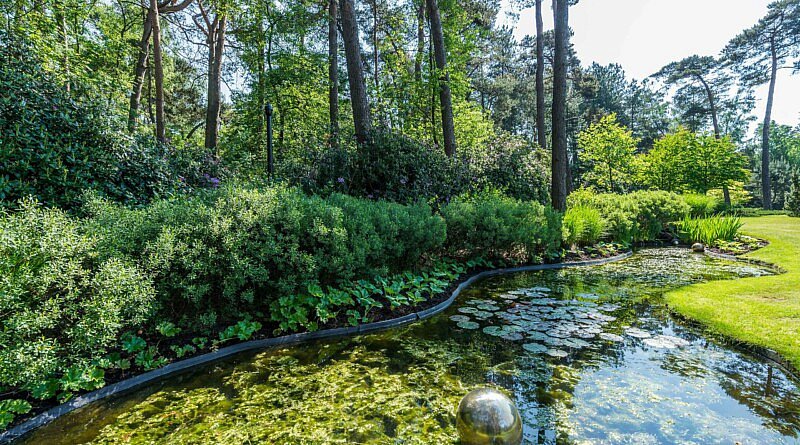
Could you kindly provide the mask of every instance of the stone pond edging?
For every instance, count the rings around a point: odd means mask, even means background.
[[[215,351],[172,363],[158,369],[123,380],[86,394],[78,396],[67,402],[50,409],[0,434],[0,444],[5,444],[23,437],[34,430],[47,424],[71,412],[95,402],[114,396],[119,396],[149,384],[189,371],[194,368],[224,359],[244,352],[277,347],[295,345],[316,340],[329,339],[375,332],[406,325],[429,318],[445,310],[453,303],[460,293],[477,281],[492,277],[514,273],[600,265],[630,258],[634,252],[630,251],[612,257],[594,260],[493,269],[474,274],[459,284],[448,299],[430,308],[398,318],[369,323],[353,327],[346,327],[294,334],[273,338],[269,338],[249,341],[222,348]]]

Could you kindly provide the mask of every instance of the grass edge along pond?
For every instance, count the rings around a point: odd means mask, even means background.
[[[713,332],[750,344],[774,350],[795,367],[800,370],[800,219],[777,215],[771,216],[744,218],[742,233],[765,239],[771,243],[767,247],[742,256],[749,259],[763,261],[782,267],[785,273],[769,276],[746,278],[730,281],[709,282],[686,286],[666,294],[666,303],[675,311],[703,324]]]

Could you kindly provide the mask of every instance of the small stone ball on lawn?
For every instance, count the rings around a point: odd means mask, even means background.
[[[693,252],[700,253],[704,252],[705,250],[705,248],[703,244],[700,243],[696,243],[692,245],[692,248]]]
[[[462,445],[519,445],[522,440],[522,423],[518,410],[513,401],[504,394],[496,390],[488,388],[482,388],[468,393],[459,404],[456,416],[457,428]]]

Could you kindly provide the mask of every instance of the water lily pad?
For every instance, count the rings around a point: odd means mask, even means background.
[[[494,336],[498,336],[498,337],[506,334],[508,332],[500,326],[487,326],[482,329],[482,330],[485,334]]]
[[[463,329],[472,330],[478,329],[480,326],[478,323],[470,321],[462,321],[457,323],[457,326]]]
[[[629,336],[641,339],[650,338],[652,335],[646,331],[636,328],[629,328],[625,330],[625,334],[629,335]]]
[[[475,314],[473,313],[479,312],[479,310],[475,308],[471,307],[462,307],[458,309],[458,312],[470,314]]]
[[[535,331],[531,331],[526,334],[528,338],[534,340],[543,341],[548,338],[550,337],[544,333]]]
[[[500,309],[499,307],[491,304],[481,304],[477,306],[477,308],[483,311],[488,311],[492,312],[496,311]]]
[[[492,317],[494,314],[490,312],[482,311],[478,311],[472,314],[477,318],[484,319],[486,319]]]
[[[591,345],[590,343],[580,339],[576,338],[570,338],[572,339],[568,339],[565,343],[566,346],[576,349],[581,349],[590,347]]]
[[[539,354],[544,353],[549,349],[545,346],[537,343],[527,343],[523,345],[523,349],[524,349],[529,352]]]
[[[663,335],[658,335],[651,338],[644,339],[643,343],[651,347],[659,349],[674,349],[687,346],[691,343],[681,338]]]
[[[599,336],[601,339],[614,342],[620,342],[625,341],[623,337],[619,335],[611,333],[600,333]]]
[[[470,317],[469,317],[465,315],[452,315],[454,316],[450,316],[449,319],[455,322],[463,322],[470,321]]]
[[[596,300],[600,297],[598,295],[591,293],[579,293],[575,295],[577,296],[576,297],[584,299]]]
[[[559,358],[564,358],[570,355],[566,352],[562,350],[556,349],[547,349],[546,354],[552,357]]]
[[[510,332],[506,331],[505,334],[500,336],[502,339],[510,341],[519,341],[524,339],[522,338],[524,338],[522,334],[517,332]]]

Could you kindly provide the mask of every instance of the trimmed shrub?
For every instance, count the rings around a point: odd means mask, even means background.
[[[575,245],[583,246],[593,244],[600,240],[604,234],[606,224],[598,210],[594,208],[585,206],[579,206],[568,209],[563,218],[562,229],[562,236],[565,243],[570,246]]]
[[[132,263],[116,258],[102,259],[98,257],[96,238],[83,234],[78,222],[59,210],[42,208],[34,201],[28,200],[21,203],[18,213],[0,215],[0,312],[2,316],[0,334],[0,385],[24,385],[28,387],[43,383],[49,376],[62,374],[68,369],[84,369],[114,346],[121,332],[145,322],[153,312],[155,300],[154,290],[149,279]]]
[[[713,196],[698,194],[685,194],[681,196],[685,202],[690,206],[690,214],[693,216],[704,216],[712,214],[722,210],[725,204],[719,199]]]
[[[561,221],[560,214],[536,202],[522,201],[508,197],[497,191],[485,191],[475,194],[458,196],[441,210],[447,225],[447,236],[446,247],[453,256],[464,258],[504,259],[519,262],[527,262],[539,260],[543,256],[549,257],[556,254],[560,246],[561,230]]]
[[[192,197],[158,201],[142,209],[130,209],[95,198],[86,208],[92,230],[101,238],[100,246],[104,256],[132,258],[154,279],[165,318],[188,324],[199,317],[205,325],[234,320],[246,314],[268,310],[273,299],[298,292],[312,285],[333,285],[345,280],[368,278],[377,273],[397,272],[415,266],[425,252],[439,250],[444,240],[444,222],[425,205],[410,206],[381,202],[374,202],[338,195],[326,199],[307,195],[295,188],[275,186],[260,189],[229,186]]]
[[[674,193],[661,191],[639,191],[624,195],[612,194],[595,194],[587,190],[579,190],[570,195],[568,201],[569,208],[582,206],[596,208],[607,223],[607,236],[613,241],[627,244],[657,240],[659,236],[668,230],[671,223],[680,220],[690,212],[690,207],[681,196]]]

